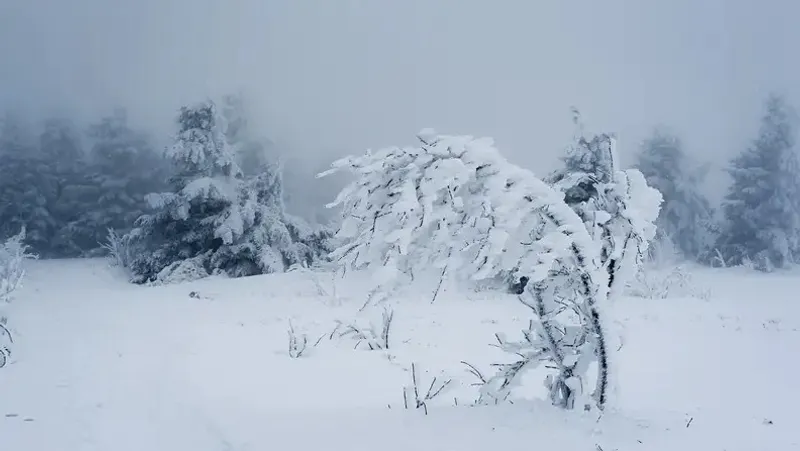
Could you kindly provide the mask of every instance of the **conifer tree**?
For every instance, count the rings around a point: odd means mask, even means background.
[[[733,159],[729,171],[733,181],[724,200],[723,209],[725,221],[717,247],[730,265],[750,261],[759,269],[768,270],[796,262],[800,248],[800,170],[795,142],[795,113],[783,97],[772,95],[766,101],[758,137],[749,148]]]
[[[704,258],[712,244],[714,224],[713,217],[714,213],[709,201],[702,193],[701,183],[708,171],[708,165],[702,166],[693,165],[683,148],[683,144],[678,137],[662,128],[658,128],[643,143],[638,154],[636,166],[645,177],[649,185],[659,190],[663,197],[663,204],[657,221],[658,239],[672,244],[684,257],[697,260]]]
[[[17,234],[21,229],[26,228],[25,242],[34,252],[46,254],[57,224],[47,207],[48,198],[44,189],[47,172],[45,162],[39,155],[34,133],[22,121],[20,117],[11,113],[6,113],[0,121],[0,240],[8,239]]]
[[[295,264],[309,264],[326,252],[316,246],[321,235],[305,232],[287,217],[283,209],[281,176],[279,169],[269,165],[261,166],[258,175],[247,178],[239,166],[228,136],[226,121],[213,102],[209,101],[191,108],[183,107],[178,119],[179,131],[167,154],[173,165],[173,174],[169,181],[170,192],[148,195],[148,202],[153,211],[142,216],[126,239],[141,246],[131,265],[135,282],[170,281],[187,273],[191,277],[200,277],[219,272],[235,277],[282,271]]]
[[[136,219],[143,215],[146,206],[145,199],[146,194],[163,188],[163,181],[166,175],[164,161],[154,150],[146,134],[132,129],[128,126],[127,112],[123,109],[116,109],[112,114],[103,118],[97,123],[89,127],[88,134],[92,141],[89,156],[91,165],[89,176],[92,183],[98,189],[98,198],[92,209],[86,211],[81,219],[84,226],[93,230],[94,239],[101,242],[105,240],[109,230],[125,233],[132,228]]]
[[[80,134],[72,122],[66,118],[54,117],[46,120],[40,138],[38,168],[42,190],[46,201],[45,207],[55,221],[56,229],[50,237],[48,249],[42,251],[43,255],[58,257],[80,257],[86,250],[98,246],[93,234],[81,225],[80,221],[82,213],[92,208],[97,199],[98,193],[88,178],[87,160]]]
[[[237,199],[239,185],[242,175],[224,135],[224,123],[213,102],[209,101],[190,107],[182,107],[177,120],[178,130],[173,143],[167,150],[166,155],[174,167],[168,183],[170,192],[151,194],[146,197],[153,212],[144,215],[136,221],[138,226],[130,233],[133,240],[143,240],[148,251],[135,258],[131,268],[139,281],[155,280],[158,273],[168,266],[186,260],[200,258],[203,267],[211,253],[241,234],[244,228],[243,217],[232,214],[231,208]]]

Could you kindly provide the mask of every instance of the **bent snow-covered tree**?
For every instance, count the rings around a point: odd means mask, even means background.
[[[592,405],[602,408],[606,401],[609,375],[609,355],[605,342],[601,311],[608,294],[608,275],[601,263],[601,246],[592,239],[581,218],[564,202],[563,195],[525,170],[507,162],[494,147],[491,139],[474,139],[469,136],[439,136],[424,130],[419,137],[420,145],[413,147],[389,148],[339,160],[324,175],[348,169],[357,179],[344,189],[330,206],[342,206],[344,221],[337,237],[344,243],[331,255],[342,267],[377,271],[375,292],[390,293],[399,282],[433,266],[442,270],[442,277],[465,277],[472,280],[486,280],[513,274],[528,281],[519,299],[536,314],[531,329],[526,331],[524,343],[503,342],[503,347],[521,356],[521,360],[502,368],[498,374],[486,381],[482,392],[486,398],[500,398],[517,382],[523,370],[543,364],[556,370],[546,381],[552,403],[565,408]],[[593,390],[589,390],[588,367],[593,360],[598,363],[599,373]]]
[[[607,134],[599,134],[589,138],[585,137],[576,112],[575,120],[578,128],[575,141],[564,158],[564,167],[551,175],[547,181],[563,193],[563,199],[581,218],[592,238],[601,244],[601,262],[608,275],[608,283],[612,295],[616,295],[634,277],[646,254],[649,245],[656,233],[655,221],[658,217],[662,196],[657,190],[649,186],[641,172],[635,169],[619,170],[615,136]]]

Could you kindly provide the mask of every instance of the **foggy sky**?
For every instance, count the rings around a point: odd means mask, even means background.
[[[310,165],[321,166],[332,156],[395,144],[408,144],[419,129],[430,126],[443,133],[493,136],[503,153],[541,175],[549,170],[571,134],[569,106],[577,105],[591,129],[617,131],[623,151],[633,150],[652,126],[663,122],[681,134],[689,150],[700,158],[719,161],[742,149],[755,132],[763,97],[772,90],[788,94],[792,101],[800,102],[800,66],[795,48],[800,41],[800,4],[784,0],[221,0],[0,0],[0,102],[40,114],[53,109],[92,119],[114,105],[127,105],[136,122],[168,134],[175,111],[183,103],[238,89],[249,93],[258,110],[258,125]]]

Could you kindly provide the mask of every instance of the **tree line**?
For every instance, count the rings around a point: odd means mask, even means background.
[[[214,264],[205,263],[204,272],[223,270],[233,276],[267,272],[324,254],[324,234],[285,212],[282,174],[275,161],[268,161],[267,142],[250,128],[241,97],[227,96],[218,104],[210,101],[182,109],[175,120],[175,135],[166,152],[156,146],[151,136],[130,126],[125,109],[118,109],[81,131],[65,118],[50,118],[36,131],[10,112],[0,120],[0,238],[8,238],[26,228],[26,243],[31,251],[44,258],[98,256],[107,252],[109,238],[164,234],[160,240],[176,239],[182,226],[195,231],[208,229],[215,238],[163,252],[196,256],[191,247],[215,249]],[[714,206],[704,192],[703,182],[710,168],[689,156],[681,139],[664,127],[657,128],[642,144],[634,166],[643,173],[648,183],[660,191],[664,199],[658,219],[657,246],[651,246],[650,255],[671,247],[684,258],[715,266],[747,265],[766,271],[795,263],[800,255],[800,175],[795,144],[796,114],[785,98],[774,95],[766,99],[758,137],[729,163],[730,185],[722,202]],[[254,254],[255,249],[233,251],[228,236],[214,229],[212,215],[225,215],[232,234],[240,241],[238,220],[245,230],[269,215],[289,227],[285,230],[272,230],[271,242],[293,243],[314,240],[313,249],[276,252],[271,258],[283,264],[251,261],[245,265],[224,263],[223,253]],[[166,221],[167,212],[156,218],[157,209],[173,209],[171,216],[180,215],[190,205],[191,222],[166,226],[157,233],[155,223]],[[131,262],[149,281],[158,267],[172,258],[161,256],[162,263]],[[220,181],[223,177],[237,181],[224,187]],[[259,210],[253,205],[269,205],[267,210]],[[262,243],[267,237],[247,237]],[[252,197],[248,200],[238,191],[244,190]],[[171,205],[179,199],[187,205]],[[179,197],[150,194],[171,193]],[[209,184],[201,187],[198,177]]]

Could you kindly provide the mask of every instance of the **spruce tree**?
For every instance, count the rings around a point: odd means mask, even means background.
[[[80,257],[100,248],[93,229],[84,222],[83,215],[95,208],[100,192],[97,186],[92,183],[87,155],[83,147],[84,143],[76,126],[68,119],[56,117],[45,120],[44,129],[40,136],[40,150],[43,166],[41,173],[45,175],[44,186],[48,197],[47,208],[57,223],[57,229],[51,239],[50,254],[55,257]]]
[[[186,260],[200,258],[204,266],[210,254],[242,232],[243,226],[241,218],[231,217],[230,207],[236,202],[239,181],[242,175],[224,135],[224,123],[213,102],[209,101],[190,107],[182,107],[177,119],[178,131],[166,154],[173,167],[173,173],[168,182],[169,192],[147,195],[148,202],[153,211],[140,217],[130,237],[136,240],[141,240],[146,251],[134,259],[131,268],[138,281],[152,281],[167,266]]]
[[[244,99],[241,95],[226,95],[223,100],[221,110],[226,123],[225,135],[228,142],[244,175],[248,177],[255,176],[261,173],[263,168],[270,165],[267,152],[273,145],[270,140],[256,134],[251,126],[250,112]]]
[[[733,181],[724,200],[723,209],[725,222],[717,247],[730,265],[751,261],[758,269],[767,270],[796,262],[800,248],[800,172],[795,144],[795,113],[783,97],[771,95],[766,101],[758,137],[749,148],[733,159],[729,171]]]
[[[0,120],[0,241],[11,238],[25,227],[26,231],[25,241],[35,253],[46,254],[58,223],[49,212],[45,180],[47,172],[44,158],[40,158],[34,134],[18,115],[7,113]]]
[[[136,219],[145,214],[145,198],[146,194],[163,188],[163,180],[166,175],[164,161],[154,150],[146,134],[132,129],[128,126],[127,113],[124,109],[116,109],[112,114],[103,118],[97,123],[90,126],[87,133],[92,142],[89,152],[90,164],[90,179],[99,191],[97,201],[92,208],[86,211],[81,219],[85,226],[92,229],[95,241],[104,242],[110,229],[124,234],[132,228]]]
[[[649,185],[659,190],[663,197],[663,202],[657,222],[657,236],[660,241],[671,243],[684,257],[697,260],[705,257],[712,243],[714,226],[713,217],[714,213],[709,201],[702,193],[701,183],[708,170],[708,166],[697,166],[692,164],[685,152],[681,141],[677,136],[662,128],[657,128],[643,143],[637,156],[636,166],[643,174]]]

